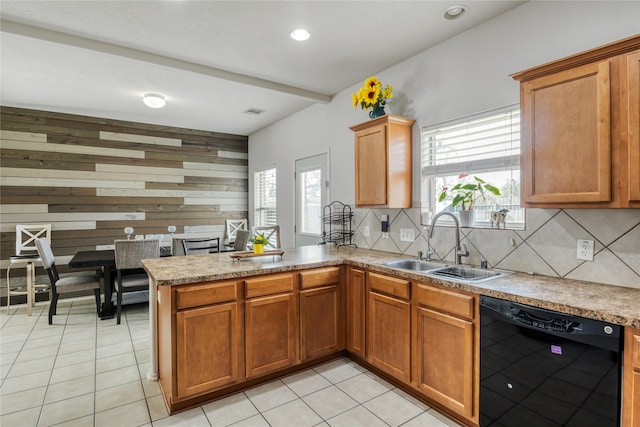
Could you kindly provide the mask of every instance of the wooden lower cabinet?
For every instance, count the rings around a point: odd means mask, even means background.
[[[366,356],[366,333],[365,335],[366,327],[366,274],[363,270],[351,268],[349,268],[346,287],[347,317],[346,347],[348,351],[364,359]]]
[[[477,397],[477,345],[478,341],[475,320],[475,301],[474,296],[415,283],[415,292],[413,356],[414,357],[413,382],[419,391],[448,409],[461,416],[477,423],[478,418]]]
[[[301,291],[299,295],[300,303],[300,339],[301,361],[305,361],[336,352],[340,349],[340,332],[339,315],[340,311],[338,285],[331,286]]]
[[[411,306],[408,300],[409,285],[408,281],[387,277],[370,272],[367,279],[368,287],[367,318],[367,361],[372,364],[406,383],[410,383],[410,361],[411,345],[410,340]],[[406,298],[392,296],[375,291],[382,290],[394,295],[403,294]]]
[[[296,294],[288,293],[246,300],[245,305],[245,327],[246,377],[250,378],[262,375],[291,366],[297,363],[298,329],[298,319],[296,305]]]
[[[623,404],[622,427],[640,427],[640,329],[625,328],[623,379]]]
[[[180,398],[195,395],[239,382],[241,378],[238,358],[238,354],[241,343],[241,323],[237,302],[233,302],[182,311],[176,314],[177,376],[177,393]]]

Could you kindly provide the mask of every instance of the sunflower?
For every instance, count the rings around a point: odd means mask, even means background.
[[[374,76],[371,76],[365,80],[364,87],[367,88],[372,88],[376,87],[380,88],[381,87],[381,83],[379,79],[378,78]]]
[[[365,81],[362,87],[358,89],[357,93],[352,94],[352,105],[355,110],[359,104],[362,109],[366,110],[378,107],[384,107],[389,99],[393,97],[392,88],[389,84],[383,88],[382,84],[378,78],[374,76],[370,76]]]
[[[380,94],[380,88],[377,86],[372,86],[374,87],[369,87],[365,92],[365,96],[367,104],[372,104],[376,103]]]

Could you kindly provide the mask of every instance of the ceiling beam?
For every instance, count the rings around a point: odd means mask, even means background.
[[[135,60],[170,68],[184,71],[266,89],[290,95],[325,104],[331,101],[332,96],[247,75],[228,71],[221,69],[153,53],[116,44],[104,42],[92,39],[7,20],[0,20],[0,31],[3,32],[65,45]]]

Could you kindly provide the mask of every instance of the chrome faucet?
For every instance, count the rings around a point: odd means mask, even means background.
[[[469,251],[464,243],[461,248],[460,241],[460,229],[459,222],[457,218],[453,213],[445,211],[441,211],[432,218],[430,230],[428,235],[428,239],[432,238],[435,228],[436,221],[443,215],[447,215],[452,217],[454,221],[456,230],[455,239],[456,237],[456,244],[454,249],[456,257],[456,264],[462,264],[461,259],[462,256],[469,257]]]
[[[430,238],[428,235],[427,240],[427,250],[426,255],[425,253],[423,258],[423,253],[422,251],[418,251],[418,259],[421,260],[425,259],[423,260],[431,261],[432,255],[433,257],[434,252],[431,247],[430,242]],[[430,227],[424,227],[424,230],[426,230]]]

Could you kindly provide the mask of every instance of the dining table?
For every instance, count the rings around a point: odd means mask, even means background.
[[[114,282],[116,274],[115,250],[111,249],[106,249],[102,250],[78,251],[68,263],[69,268],[102,268],[104,282],[103,293],[104,296],[99,315],[101,320],[112,319],[115,315],[115,309],[112,301],[112,297],[114,289]],[[171,256],[170,248],[161,247],[160,257]],[[132,273],[145,272],[142,268]]]
[[[104,285],[103,291],[104,296],[99,315],[102,320],[114,318],[114,308],[112,300],[112,296],[114,288],[114,280],[116,267],[115,260],[115,250],[91,250],[89,251],[78,251],[68,263],[69,268],[101,268],[103,273]]]

